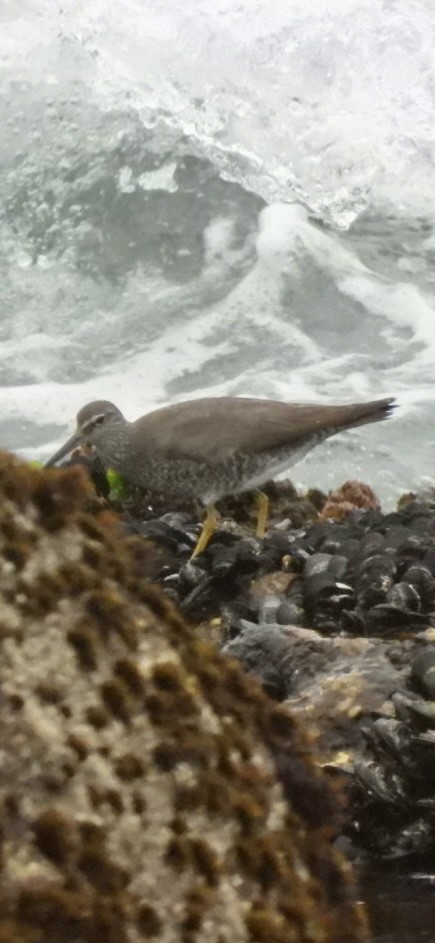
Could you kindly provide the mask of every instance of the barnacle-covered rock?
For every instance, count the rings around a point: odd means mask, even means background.
[[[265,696],[254,680],[210,645],[197,639],[157,589],[143,580],[148,564],[146,545],[136,537],[121,540],[115,517],[89,505],[86,478],[80,470],[40,472],[0,455],[0,674],[1,708],[0,832],[1,836],[0,937],[2,943],[132,943],[150,939],[164,943],[359,943],[366,939],[365,921],[350,898],[348,870],[330,844],[337,826],[337,796],[310,761],[308,745],[290,714]]]
[[[321,511],[321,517],[325,519],[332,518],[344,518],[352,511],[356,509],[379,509],[380,505],[379,499],[373,490],[366,484],[362,482],[354,480],[348,480],[338,489],[330,493]]]

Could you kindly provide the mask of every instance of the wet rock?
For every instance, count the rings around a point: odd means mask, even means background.
[[[279,604],[276,614],[276,622],[280,625],[301,625],[304,620],[304,614],[303,607],[295,601],[288,599]]]
[[[284,700],[292,684],[293,670],[291,663],[291,654],[289,648],[289,633],[284,627],[274,624],[260,625],[241,620],[237,636],[223,647],[222,651],[226,654],[237,659],[242,663],[244,668],[256,677],[270,695],[278,700]]]
[[[362,730],[367,717],[380,708],[393,693],[404,684],[409,672],[409,656],[414,647],[414,642],[384,642],[377,639],[325,637],[314,631],[293,626],[254,626],[243,623],[236,637],[226,644],[224,651],[240,660],[244,667],[266,684],[272,677],[275,696],[285,698],[287,703],[316,733],[318,745],[324,762],[335,763],[337,754],[348,754],[348,766],[362,755],[364,739]]]

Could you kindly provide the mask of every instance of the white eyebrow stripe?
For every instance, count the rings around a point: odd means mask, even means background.
[[[82,426],[82,431],[86,433],[86,430],[92,429],[96,422],[100,421],[100,420],[104,419],[107,414],[101,413],[103,414],[98,414],[96,415],[86,422],[86,424]]]

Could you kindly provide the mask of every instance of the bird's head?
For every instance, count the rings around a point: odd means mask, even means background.
[[[45,467],[53,466],[77,447],[83,444],[96,445],[109,427],[115,424],[124,424],[125,420],[120,410],[112,402],[102,400],[92,402],[84,406],[77,414],[77,426],[76,430],[63,446],[47,461]]]

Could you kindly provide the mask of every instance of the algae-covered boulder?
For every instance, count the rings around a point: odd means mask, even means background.
[[[288,712],[271,702],[237,664],[196,638],[160,593],[145,580],[146,550],[137,540],[122,539],[117,520],[91,502],[85,473],[80,469],[46,472],[33,469],[4,454],[0,456],[0,682],[1,686],[0,779],[1,804],[0,943],[179,943],[355,943],[366,939],[364,918],[352,901],[347,868],[330,846],[335,826],[336,798],[310,760],[308,744]]]

